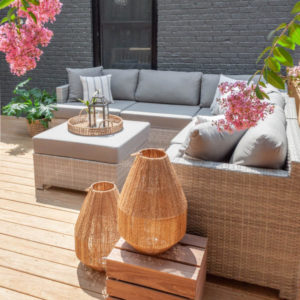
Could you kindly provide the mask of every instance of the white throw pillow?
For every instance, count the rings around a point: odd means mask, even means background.
[[[210,107],[211,113],[214,115],[224,114],[225,112],[219,105],[219,104],[217,101],[217,99],[221,98],[223,96],[220,91],[219,88],[219,86],[220,84],[225,82],[234,83],[238,81],[248,82],[244,80],[242,80],[232,79],[232,78],[225,76],[222,74],[221,73],[217,89],[216,90],[214,98],[212,103]]]
[[[100,90],[100,92],[108,102],[109,103],[114,103],[111,90],[111,75],[104,75],[106,76],[92,77],[88,77],[80,76],[81,82],[82,82],[83,92],[83,100],[88,101],[86,100],[90,101],[96,91],[96,90]]]

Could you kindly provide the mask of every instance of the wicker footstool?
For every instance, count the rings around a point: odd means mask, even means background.
[[[92,137],[75,135],[68,131],[66,122],[62,124],[37,135],[33,138],[35,183],[36,189],[43,189],[46,187],[57,187],[84,191],[93,183],[97,181],[114,181],[120,190],[128,173],[133,159],[130,154],[142,148],[147,140],[150,128],[149,122],[124,121],[124,127],[122,131],[112,135]]]

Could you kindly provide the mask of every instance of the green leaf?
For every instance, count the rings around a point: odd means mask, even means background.
[[[274,58],[272,57],[268,57],[265,61],[266,65],[272,70],[277,73],[280,71],[281,67],[280,63]]]
[[[289,52],[288,52],[284,49],[280,47],[276,47],[273,52],[275,58],[282,64],[286,66],[292,67],[293,65],[293,59]]]
[[[300,12],[300,2],[297,2],[294,6],[291,12],[291,14],[295,14],[299,12]]]
[[[261,99],[265,99],[264,98],[259,88],[259,85],[256,85],[255,91],[257,98]]]
[[[270,100],[270,98],[265,92],[261,91],[261,93],[264,99],[266,99]]]
[[[287,25],[286,23],[282,23],[274,30],[273,30],[268,34],[267,39],[268,40],[270,40],[276,32],[286,27]]]
[[[29,14],[35,23],[37,23],[37,20],[35,15],[30,11]]]
[[[271,49],[270,45],[269,47],[266,47],[261,53],[258,58],[256,62],[256,64],[259,63],[259,62],[265,54],[267,51],[271,50]]]
[[[30,4],[26,1],[28,0],[21,0],[21,2],[23,6],[23,7],[25,10],[26,12],[27,10],[30,6]]]
[[[266,84],[262,81],[259,81],[258,84],[263,87],[266,88]]]
[[[283,81],[281,77],[276,74],[276,73],[271,70],[269,70],[266,68],[263,75],[266,81],[275,87],[279,89],[284,89],[285,87],[284,81]]]
[[[8,18],[9,17],[5,17],[1,20],[0,24],[2,24],[9,21]]]
[[[30,76],[29,78],[24,81],[23,81],[16,86],[16,89],[22,88],[31,80]]]
[[[15,1],[13,0],[1,0],[0,3],[0,9],[3,9],[7,7],[13,2]]]
[[[285,35],[284,35],[280,37],[279,36],[278,43],[279,44],[284,47],[292,50],[295,50],[295,44],[293,40],[292,39]]]
[[[299,24],[293,23],[289,28],[289,36],[293,42],[297,44],[298,45],[300,45],[300,26]]]
[[[28,2],[33,4],[34,5],[38,6],[40,4],[39,0],[27,0]]]

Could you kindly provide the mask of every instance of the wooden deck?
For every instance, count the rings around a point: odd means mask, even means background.
[[[25,121],[21,119],[17,120],[12,118],[1,117],[0,164],[0,299],[19,299],[105,299],[105,275],[87,268],[78,261],[74,252],[73,230],[81,204],[84,198],[84,193],[73,193],[62,190],[49,190],[45,193],[35,195],[31,137],[27,136]],[[278,299],[276,291],[213,277],[208,277],[205,289],[204,300],[247,300]]]

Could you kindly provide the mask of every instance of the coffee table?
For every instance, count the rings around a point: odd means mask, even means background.
[[[144,147],[147,141],[150,128],[150,123],[146,122],[130,121],[124,120],[124,126],[123,130],[115,134],[104,136],[99,136],[93,137],[76,135],[68,131],[66,122],[37,135],[33,138],[35,185],[36,189],[42,189],[52,187],[57,187],[75,190],[85,191],[93,183],[99,181],[112,181],[121,189],[126,178],[133,160],[131,154]]]

